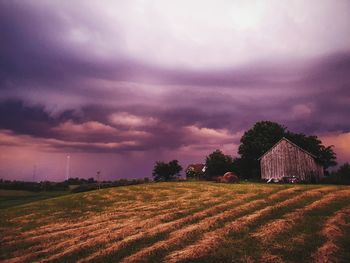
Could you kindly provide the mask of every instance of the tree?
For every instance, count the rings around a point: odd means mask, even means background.
[[[208,156],[207,155],[205,164],[206,168],[205,173],[206,178],[210,180],[217,176],[221,176],[225,174],[227,172],[233,172],[234,168],[233,163],[233,159],[231,156],[223,154],[221,150],[216,150]]]
[[[173,176],[178,176],[176,177],[180,176],[180,172],[184,169],[179,165],[178,160],[173,160],[171,161],[170,161],[168,165],[169,165],[170,175]]]
[[[340,166],[336,173],[343,179],[349,181],[350,181],[350,163],[345,163],[341,166]]]
[[[168,163],[157,161],[154,167],[152,175],[153,175],[155,181],[169,181],[174,180],[180,176],[180,172],[182,171],[182,167],[178,164],[178,160],[173,160]]]
[[[344,163],[344,164],[340,166],[337,170],[332,172],[330,175],[323,178],[323,183],[340,184],[350,184],[350,163]]]
[[[256,123],[252,128],[245,132],[241,139],[238,153],[242,156],[234,162],[236,167],[237,167],[239,175],[244,178],[260,178],[260,164],[258,159],[267,151],[281,139],[285,137],[300,147],[316,156],[316,160],[326,169],[337,164],[336,161],[336,155],[333,150],[332,146],[324,146],[317,136],[307,136],[301,133],[295,133],[288,131],[286,127],[277,123],[269,121],[262,121]]]
[[[326,169],[337,164],[336,159],[336,155],[334,151],[333,150],[333,146],[327,146],[322,145],[322,141],[317,138],[319,137],[315,136],[308,136],[302,133],[296,134],[298,133],[287,132],[284,136],[300,147],[304,149],[314,155],[319,163],[323,165],[324,169]]]
[[[266,121],[262,121],[256,123],[252,128],[245,132],[240,141],[240,144],[238,152],[242,157],[236,161],[240,176],[244,178],[260,178],[260,165],[258,159],[284,136],[286,132],[286,127],[274,122]]]
[[[186,172],[186,178],[189,179],[199,179],[201,174],[195,170],[190,168],[191,169],[187,169]]]

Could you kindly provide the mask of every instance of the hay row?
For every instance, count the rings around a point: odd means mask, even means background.
[[[249,203],[222,212],[218,214],[218,208],[222,209],[224,207],[232,206],[235,201],[234,199],[230,205],[230,203],[224,204],[219,207],[214,207],[209,209],[201,214],[193,215],[188,218],[187,221],[192,221],[201,218],[205,218],[204,220],[199,222],[194,225],[191,225],[170,234],[170,241],[164,241],[156,243],[155,245],[151,247],[146,249],[145,252],[141,251],[136,254],[135,259],[139,254],[141,258],[148,253],[153,249],[158,250],[167,247],[171,246],[171,242],[180,242],[182,238],[184,238],[189,235],[192,235],[201,229],[205,229],[217,222],[231,216],[233,216],[238,213],[246,210],[254,205],[262,204],[267,201],[260,199],[251,202],[251,206]],[[127,244],[146,237],[150,237],[165,231],[173,231],[179,227],[175,225],[169,227],[169,226],[162,230],[162,226],[161,226],[145,233],[140,236],[127,240],[120,242],[114,246],[92,255],[81,262],[86,262],[96,258],[105,256],[109,254],[114,253],[126,246]],[[284,190],[280,190],[279,194],[274,196],[276,199],[282,196],[290,194],[291,190],[288,189]],[[252,197],[252,194],[247,194],[246,198]],[[205,217],[209,215],[211,217]],[[242,199],[240,202],[244,201]]]
[[[167,256],[165,259],[166,262],[177,262],[190,259],[199,258],[209,253],[213,250],[222,242],[223,242],[228,235],[233,232],[239,232],[258,220],[266,216],[274,210],[286,206],[290,205],[295,204],[301,200],[300,195],[295,197],[287,200],[276,204],[271,206],[266,207],[257,211],[253,213],[242,217],[232,222],[227,223],[224,227],[205,233],[202,238],[195,244],[186,247],[180,250],[175,251]],[[312,190],[307,191],[309,192],[313,192],[318,190],[316,189]]]
[[[145,202],[137,202],[133,201],[129,203],[131,204],[126,205],[124,204],[119,204],[121,205],[120,212],[131,211],[136,210],[140,210],[151,207],[149,206],[145,206]],[[21,237],[25,237],[28,235],[38,235],[40,231],[41,232],[46,233],[50,231],[51,226],[50,225],[46,225],[37,229],[32,231],[28,231],[21,236]],[[158,211],[163,208],[163,207],[168,206],[176,205],[177,201],[171,200],[172,201],[167,200],[165,201],[161,201],[154,203],[154,209]],[[62,223],[61,228],[65,230],[68,225],[71,228],[76,228],[82,225],[82,223],[79,219],[80,222],[74,223],[70,222],[66,222]],[[91,224],[95,224],[99,222],[97,217],[101,218],[100,214],[98,216],[91,218],[90,216],[90,220]],[[55,224],[52,230],[57,232],[58,228]],[[103,215],[107,215],[109,213],[109,209],[103,213]],[[114,215],[116,210],[114,205],[112,214],[113,213]],[[183,198],[185,197],[181,197],[180,200]],[[84,220],[85,222],[88,220]],[[108,216],[107,219],[109,219]]]
[[[98,229],[98,232],[88,233],[84,238],[85,242],[81,242],[81,235],[67,241],[67,240],[53,246],[51,245],[49,250],[45,245],[44,247],[40,246],[35,248],[40,250],[33,253],[34,248],[32,247],[30,253],[29,250],[26,256],[20,258],[31,258],[39,255],[46,254],[50,253],[51,254],[58,250],[62,249],[65,247],[69,247],[68,251],[63,252],[63,254],[68,254],[78,250],[84,248],[95,245],[101,241],[99,240],[103,240],[103,243],[109,242],[111,238],[115,239],[115,236],[118,236],[122,230],[126,230],[124,228],[116,232],[118,233],[112,232],[119,226],[115,226],[115,227],[111,229],[110,233],[106,234],[106,229],[104,229],[102,234]],[[132,223],[132,230],[134,230],[136,225],[137,229],[143,228],[147,229],[151,226],[145,224],[139,228],[135,223]],[[124,237],[132,234],[132,232],[126,233],[124,232],[122,236]],[[163,220],[168,216],[162,215]],[[152,220],[156,225],[155,218],[154,217]],[[222,201],[220,199],[216,200],[217,202]],[[62,255],[62,252],[57,254]],[[87,241],[87,236],[89,238]],[[231,204],[226,204],[229,205]]]
[[[275,236],[292,228],[296,223],[299,220],[303,217],[305,213],[325,206],[337,199],[341,198],[350,197],[350,192],[346,190],[335,193],[331,193],[327,194],[321,199],[316,201],[305,207],[296,210],[286,214],[280,219],[278,219],[270,223],[268,227],[263,226],[256,231],[252,236],[256,238],[261,242],[266,243],[272,240]],[[313,195],[318,194],[312,193]]]
[[[147,229],[154,226],[160,224],[164,220],[171,220],[171,217],[175,215],[179,212],[190,212],[192,209],[187,206],[183,209],[178,209],[169,213],[156,216],[148,220],[144,220],[143,218],[139,218],[138,221],[131,221],[127,222],[126,227],[119,229],[119,226],[117,225],[110,224],[108,228],[99,229],[93,233],[90,228],[85,228],[83,232],[80,235],[68,240],[64,240],[61,242],[54,244],[53,245],[50,237],[50,244],[47,243],[43,246],[32,247],[29,251],[19,251],[20,257],[17,258],[18,261],[35,257],[40,255],[47,254],[57,254],[56,252],[63,249],[68,247],[65,252],[58,253],[59,255],[72,253],[77,250],[93,246],[103,243],[110,242],[115,239],[121,239],[126,236],[134,234],[142,229]],[[211,204],[215,204],[222,201],[222,199],[218,198],[207,203]],[[158,213],[162,213],[161,209]]]
[[[111,220],[117,220],[121,214],[125,218],[125,210],[130,211],[134,210],[132,206],[123,207],[124,212],[117,213],[108,211],[102,214],[88,218],[87,220],[80,220],[80,222],[74,223],[71,222],[55,223],[43,226],[34,230],[23,232],[19,231],[14,233],[22,233],[19,235],[7,236],[2,245],[11,245],[21,240],[28,241],[45,240],[46,237],[51,239],[56,235],[60,235],[75,234],[80,229],[84,229],[90,226],[93,226],[93,228],[97,228],[101,224],[109,224]],[[167,200],[165,204],[161,202],[158,206],[155,206],[154,214],[158,214],[160,213],[167,214],[170,212],[178,210],[178,207],[173,206],[178,206],[178,202],[172,200],[170,204]],[[147,207],[143,202],[142,206],[133,204],[139,209],[143,209]],[[168,206],[172,205],[172,208],[165,210],[161,210],[165,205]],[[184,210],[188,210],[190,206],[186,204],[181,204],[181,206],[184,206]],[[149,217],[154,216],[151,214],[143,214],[143,217]],[[139,212],[135,212],[134,216],[138,216],[141,214]],[[214,202],[208,198],[208,200],[204,200],[204,202]],[[132,214],[127,215],[130,217]]]
[[[206,218],[198,223],[194,225],[190,225],[184,228],[170,233],[169,237],[165,240],[160,241],[151,246],[141,250],[133,255],[128,257],[120,262],[136,262],[140,261],[151,254],[161,250],[168,250],[175,246],[180,244],[189,239],[198,233],[202,233],[211,229],[218,225],[219,223],[237,215],[241,213],[249,210],[266,203],[266,200],[259,199],[250,202],[228,210],[210,217]],[[299,187],[285,189],[273,194],[268,197],[271,200],[277,199],[287,195],[291,194],[300,189]]]
[[[133,235],[128,236],[124,239],[113,243],[102,250],[94,253],[85,258],[82,259],[78,262],[86,262],[114,253],[132,243],[145,238],[153,237],[162,233],[165,233],[173,231],[179,228],[184,225],[197,220],[211,216],[228,207],[236,204],[247,198],[251,197],[254,194],[247,194],[242,196],[241,195],[242,200],[235,200],[227,201],[226,203],[213,206],[204,210],[185,217],[181,218],[177,220],[164,223],[158,225],[152,228],[146,228]]]
[[[196,234],[204,232],[209,230],[218,225],[219,222],[221,222],[230,217],[233,217],[238,214],[258,206],[266,203],[262,200],[257,200],[224,212],[215,216],[208,218],[196,224],[193,224],[179,230],[175,231],[170,234],[168,239],[160,241],[151,246],[141,250],[129,257],[120,262],[136,262],[140,261],[144,258],[160,250],[168,250],[172,247],[180,244],[189,239]]]
[[[346,223],[346,217],[350,218],[350,206],[348,206],[338,211],[326,221],[321,231],[321,235],[326,239],[323,245],[317,249],[317,251],[313,254],[313,258],[314,262],[318,263],[329,262],[339,262],[337,254],[340,249],[335,242],[343,235],[342,227],[350,225]]]
[[[174,210],[169,213],[162,214],[154,217],[148,220],[143,220],[142,218],[134,219],[128,219],[124,223],[124,227],[122,228],[117,224],[109,222],[109,224],[103,228],[92,231],[92,228],[87,227],[82,230],[78,230],[77,235],[73,238],[61,240],[57,243],[53,243],[51,237],[48,237],[49,243],[42,240],[43,245],[34,246],[25,251],[17,251],[12,257],[20,262],[22,262],[34,257],[41,256],[45,254],[55,254],[62,249],[66,249],[70,254],[77,250],[93,246],[97,244],[109,242],[114,239],[120,239],[126,236],[133,234],[140,229],[152,227],[159,224],[164,220],[170,220],[172,216],[176,215],[179,212],[187,212],[192,210],[187,207],[183,209]],[[221,199],[215,201],[220,203]]]

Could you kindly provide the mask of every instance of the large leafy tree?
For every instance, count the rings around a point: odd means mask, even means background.
[[[286,127],[277,123],[269,121],[262,121],[256,123],[252,128],[245,132],[241,139],[238,153],[242,156],[234,162],[238,168],[239,176],[246,178],[260,178],[260,169],[259,158],[283,137],[287,138],[302,148],[316,156],[318,162],[326,169],[331,166],[336,165],[336,156],[331,146],[324,146],[317,136],[307,136],[304,134],[295,133],[288,131]]]
[[[173,160],[168,163],[163,162],[159,161],[155,164],[152,175],[153,175],[155,181],[169,181],[174,180],[180,176],[180,172],[182,171],[182,167],[179,165],[178,160]]]
[[[261,122],[257,122],[254,127],[245,132],[240,141],[240,144],[238,152],[242,158],[253,159],[251,160],[256,160],[276,143],[285,135],[286,131],[286,127],[283,126],[277,123],[272,122],[268,121],[263,121]]]
[[[232,172],[234,169],[233,163],[233,159],[231,156],[223,154],[220,150],[216,150],[213,152],[208,156],[207,155],[205,164],[206,168],[205,173],[206,178],[210,180],[217,176],[221,176],[230,171]]]
[[[284,136],[293,142],[300,147],[304,149],[314,155],[319,163],[323,165],[324,169],[326,169],[337,164],[336,159],[336,155],[334,151],[333,150],[333,146],[327,146],[327,147],[323,145],[321,140],[319,140],[317,136],[311,135],[313,136],[308,136],[304,134],[300,133],[299,134],[290,132],[287,132]]]
[[[256,123],[252,128],[245,132],[240,141],[240,144],[238,152],[241,156],[236,162],[239,170],[239,175],[244,178],[260,178],[260,168],[258,159],[284,136],[286,132],[286,127],[274,122],[266,121],[262,121]]]

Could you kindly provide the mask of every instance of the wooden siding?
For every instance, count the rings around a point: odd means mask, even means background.
[[[323,177],[323,167],[316,162],[312,155],[303,150],[286,139],[283,139],[272,148],[264,155],[262,157],[260,161],[261,167],[261,175],[262,179],[280,179],[284,177],[289,177],[294,176],[298,177],[301,181],[311,181],[313,176],[317,180]]]

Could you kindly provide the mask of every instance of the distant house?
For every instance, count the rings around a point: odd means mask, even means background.
[[[200,178],[203,174],[205,172],[205,168],[206,168],[204,164],[199,163],[197,164],[191,164],[187,167],[185,171],[187,179],[188,178],[200,179]]]
[[[263,155],[259,158],[261,167],[261,178],[269,180],[276,180],[280,181],[286,178],[295,178],[300,181],[304,181],[308,182],[313,181],[317,181],[324,176],[323,166],[316,162],[316,157],[287,139],[283,138],[278,142],[269,150]]]

